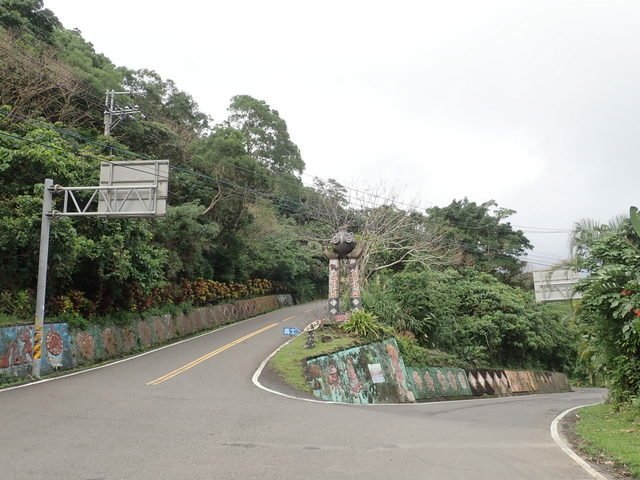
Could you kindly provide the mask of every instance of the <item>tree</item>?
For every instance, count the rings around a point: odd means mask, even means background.
[[[165,267],[166,279],[171,282],[176,282],[183,279],[204,278],[213,278],[213,267],[208,261],[207,254],[213,250],[213,246],[220,229],[218,225],[202,216],[202,206],[195,202],[167,208],[167,217],[158,221],[153,224],[154,240],[162,246],[167,252],[168,257]]]
[[[374,273],[387,269],[399,271],[409,265],[418,265],[428,268],[449,264],[458,254],[456,247],[446,243],[440,226],[427,223],[425,215],[409,207],[399,208],[398,193],[384,186],[372,187],[365,190],[351,190],[347,199],[347,190],[337,182],[331,180],[326,182],[317,181],[314,193],[309,196],[305,213],[316,225],[322,225],[315,230],[326,237],[322,239],[325,243],[333,236],[339,227],[345,226],[354,233],[362,251],[358,261],[361,279],[363,286]]]
[[[104,93],[107,89],[113,89],[120,90],[124,75],[124,69],[116,67],[110,59],[104,55],[95,51],[93,45],[85,40],[78,29],[70,30],[58,27],[53,35],[54,45],[44,53],[53,58],[64,67],[58,77],[72,77],[73,73],[83,81],[83,88],[85,95],[97,97],[94,99],[99,102],[95,107],[101,106]],[[98,108],[97,113],[101,114],[103,110]],[[102,122],[102,114],[98,119]]]
[[[245,138],[247,152],[264,165],[273,173],[294,175],[302,172],[305,166],[298,148],[290,138],[285,120],[281,118],[278,112],[270,107],[267,103],[247,95],[239,95],[232,98],[229,110],[230,114],[228,118],[229,125],[241,131]]]
[[[448,242],[457,246],[461,249],[460,265],[471,266],[478,270],[490,273],[503,280],[509,282],[523,270],[524,262],[519,258],[533,247],[522,231],[513,229],[510,223],[503,221],[516,211],[499,207],[493,199],[479,205],[469,201],[466,197],[460,201],[455,200],[449,205],[445,207],[434,207],[427,210],[429,224],[446,230],[445,236]]]
[[[398,331],[409,330],[422,345],[452,353],[468,365],[491,367],[543,368],[570,371],[574,363],[577,331],[559,306],[536,305],[530,293],[503,283],[491,275],[471,269],[434,271],[410,268],[402,272],[377,278],[368,289],[364,298],[365,306]]]
[[[25,53],[27,47],[18,36],[0,28],[0,50],[4,55],[0,56],[0,105],[11,105],[10,113],[19,117],[42,116],[52,122],[62,121],[74,126],[94,124],[100,112],[91,108],[91,101],[87,97],[83,81],[72,76],[51,57],[52,47],[47,46],[39,50],[30,49]]]
[[[577,263],[581,269],[591,274],[578,285],[577,290],[583,294],[578,315],[578,319],[585,341],[581,353],[586,357],[598,358],[599,371],[605,370],[611,383],[610,392],[613,400],[621,403],[628,402],[640,395],[640,273],[640,239],[628,220],[621,225],[615,222],[610,226],[615,228],[599,228],[594,235],[586,235],[584,229],[579,231],[581,246]]]
[[[55,29],[61,26],[60,22],[51,10],[44,8],[42,0],[4,0],[0,5],[0,23],[16,30],[29,31],[32,35],[40,40],[47,42],[51,42],[53,33]]]
[[[601,238],[611,232],[616,232],[620,231],[625,221],[625,217],[621,215],[612,218],[608,223],[603,224],[593,219],[586,218],[574,223],[574,227],[570,236],[570,250],[576,266],[579,270],[581,261],[589,256],[591,247]]]
[[[432,268],[450,263],[458,254],[455,248],[447,244],[441,230],[427,225],[425,217],[416,212],[403,211],[392,204],[364,210],[360,212],[356,221],[358,235],[363,247],[362,255],[359,260],[361,275],[365,281],[375,273],[385,269],[401,270],[408,265],[418,265],[424,268]]]

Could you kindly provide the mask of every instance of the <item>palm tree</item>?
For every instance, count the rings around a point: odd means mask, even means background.
[[[582,259],[588,256],[592,245],[599,239],[605,235],[612,232],[618,232],[623,226],[628,219],[628,215],[620,214],[612,218],[605,225],[596,220],[586,218],[574,223],[574,227],[569,240],[569,244],[572,257],[571,263],[575,266],[579,266]]]

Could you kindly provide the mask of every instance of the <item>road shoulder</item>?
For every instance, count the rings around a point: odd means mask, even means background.
[[[631,480],[635,479],[626,470],[604,456],[593,457],[584,451],[584,440],[576,433],[576,424],[580,414],[580,409],[584,407],[578,407],[567,412],[563,412],[564,416],[559,420],[557,431],[562,442],[593,470],[593,473],[582,465],[592,477],[601,480],[612,480],[610,479]]]

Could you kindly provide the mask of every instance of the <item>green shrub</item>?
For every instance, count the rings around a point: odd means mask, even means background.
[[[350,315],[348,320],[341,326],[346,333],[354,334],[364,338],[377,339],[383,336],[391,333],[391,330],[377,321],[377,317],[372,313],[361,310],[357,310]]]
[[[85,330],[92,324],[87,319],[80,315],[76,313],[72,312],[66,312],[57,315],[51,318],[51,321],[63,323],[68,323],[69,328],[76,330]]]
[[[435,349],[428,349],[423,347],[413,338],[403,335],[399,335],[395,337],[404,361],[406,365],[414,367],[455,367],[466,368],[471,365],[461,360],[454,355]]]
[[[33,317],[35,310],[35,300],[33,294],[30,290],[19,290],[15,291],[4,291],[0,292],[0,314],[16,317],[21,320],[31,319]]]

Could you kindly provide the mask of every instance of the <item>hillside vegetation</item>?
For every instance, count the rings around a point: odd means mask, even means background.
[[[524,275],[522,257],[532,246],[524,234],[507,221],[514,212],[491,201],[454,200],[449,206],[420,210],[402,203],[391,189],[354,190],[331,179],[316,178],[303,182],[305,165],[302,153],[289,134],[284,117],[265,101],[242,93],[230,99],[227,118],[212,120],[189,94],[151,69],[134,70],[116,66],[84,40],[79,31],[66,29],[40,0],[7,0],[0,5],[0,254],[4,266],[0,274],[0,315],[20,322],[31,319],[37,266],[43,179],[48,178],[63,186],[96,185],[101,161],[169,158],[171,162],[169,207],[166,218],[113,220],[94,218],[56,218],[52,225],[47,304],[48,318],[73,319],[77,324],[178,305],[197,305],[275,291],[290,291],[300,301],[326,295],[326,262],[321,249],[340,225],[349,225],[365,249],[359,263],[367,308],[401,339],[403,351],[417,361],[436,358],[452,364],[530,367],[573,371],[579,335],[567,309],[535,305],[529,276]],[[103,135],[103,104],[106,89],[130,92],[118,98],[119,103],[139,106],[144,115],[121,122],[108,138]]]

